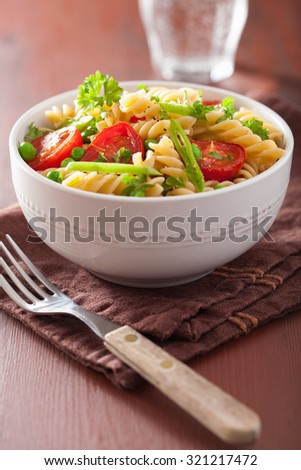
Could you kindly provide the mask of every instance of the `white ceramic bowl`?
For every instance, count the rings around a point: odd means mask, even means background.
[[[39,236],[56,252],[100,277],[118,284],[141,287],[159,287],[183,284],[198,279],[218,267],[234,259],[253,246],[262,235],[256,227],[262,224],[266,230],[271,226],[283,202],[289,181],[293,146],[293,135],[283,119],[269,108],[251,99],[226,90],[211,87],[173,82],[144,82],[147,86],[158,85],[174,87],[187,86],[201,88],[206,99],[221,99],[229,95],[234,96],[236,106],[245,106],[276,126],[284,133],[286,154],[268,170],[246,182],[212,192],[162,198],[139,198],[97,194],[62,186],[47,179],[31,169],[18,154],[18,143],[22,141],[30,123],[34,122],[41,126],[47,124],[43,113],[54,105],[71,104],[76,95],[76,90],[60,94],[40,103],[21,116],[12,129],[9,142],[13,183],[20,206],[27,220]],[[135,90],[139,82],[124,82],[120,85],[126,90]]]

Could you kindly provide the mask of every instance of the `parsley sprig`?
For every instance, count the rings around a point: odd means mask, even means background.
[[[242,123],[245,127],[248,127],[253,133],[254,134],[259,135],[259,137],[263,140],[267,140],[269,139],[269,135],[268,130],[263,127],[263,121],[259,120],[255,119],[257,118],[253,118],[249,120]]]
[[[30,142],[50,132],[51,131],[46,129],[42,129],[38,128],[33,122],[29,124],[27,132],[25,136],[24,137],[25,140]]]
[[[235,101],[233,97],[229,96],[228,96],[224,98],[221,103],[223,112],[224,114],[217,120],[217,124],[218,123],[222,122],[228,119],[233,119],[235,111],[236,111],[234,104]]]
[[[119,84],[113,77],[106,74],[102,74],[98,71],[94,73],[85,78],[84,82],[78,87],[78,91],[77,100],[79,105],[85,108],[89,108],[102,107],[106,103],[109,107],[115,102],[119,102],[123,89],[119,85]]]
[[[229,96],[226,96],[222,101],[222,106],[224,113],[229,119],[233,119],[234,114],[236,110],[234,104],[235,101],[233,97]]]

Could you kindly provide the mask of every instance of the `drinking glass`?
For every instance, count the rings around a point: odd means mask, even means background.
[[[234,72],[236,51],[247,19],[248,11],[248,0],[139,0],[139,8],[147,39],[153,67],[165,80],[193,81],[206,83],[219,81],[228,78]]]

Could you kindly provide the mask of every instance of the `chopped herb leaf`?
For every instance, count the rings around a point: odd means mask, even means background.
[[[99,132],[96,126],[96,122],[97,121],[93,120],[90,125],[89,125],[81,132],[82,138],[83,136],[84,143],[90,143],[91,141],[91,137]]]
[[[167,112],[162,109],[161,110],[161,119],[163,120],[170,119],[170,118]]]
[[[98,162],[106,162],[108,161],[103,152],[99,152],[99,155],[97,159],[93,161]]]
[[[154,101],[158,103],[160,103],[160,100],[158,96],[152,95],[150,99],[153,101]]]
[[[242,124],[250,129],[253,133],[254,134],[258,135],[262,140],[266,140],[269,139],[269,135],[268,130],[263,127],[263,121],[253,118],[249,120],[242,123]]]
[[[50,132],[50,130],[43,130],[35,126],[36,125],[32,122],[33,123],[29,124],[27,132],[24,138],[27,141],[32,141]]]
[[[113,159],[115,163],[119,163],[121,160],[122,159],[124,163],[128,163],[130,159],[132,156],[132,152],[124,147],[121,147],[118,151],[118,152],[114,154]]]
[[[85,108],[89,108],[102,107],[105,103],[109,106],[111,106],[113,102],[119,102],[123,89],[120,87],[118,82],[112,77],[106,74],[102,74],[98,71],[94,72],[96,73],[85,78],[84,82],[78,87],[78,91],[77,100],[79,105]]]
[[[136,176],[130,175],[123,175],[125,176],[122,178],[122,182],[127,185],[126,186],[122,191],[122,195],[126,196],[139,197],[144,197],[146,194],[147,189],[151,187],[152,185],[148,183],[146,183],[147,178],[146,175],[140,175]]]
[[[207,154],[214,158],[218,160],[225,160],[225,157],[221,156],[221,155],[214,151],[210,152]]]
[[[148,87],[144,84],[139,84],[138,86],[138,90],[141,90],[142,89],[146,91],[147,93],[149,91]]]
[[[218,119],[217,123],[219,123],[224,121],[227,119],[233,119],[234,114],[236,110],[234,106],[234,101],[235,101],[233,97],[227,96],[229,97],[225,97],[222,101],[222,108],[224,112],[223,116],[222,117]]]
[[[233,116],[235,112],[234,101],[235,101],[233,97],[227,96],[229,97],[225,97],[222,101],[222,105],[224,112],[227,116],[229,119],[233,119]]]
[[[151,143],[157,143],[157,140],[155,139],[146,139],[144,143],[144,147],[146,151],[148,150],[152,150],[150,146]]]
[[[228,156],[223,156],[218,153],[214,151],[210,152],[209,152],[208,156],[209,155],[214,158],[218,160],[224,161],[227,160],[231,162],[233,161],[233,155],[231,154],[226,155]]]
[[[169,176],[162,185],[164,189],[163,193],[164,197],[167,193],[169,191],[175,188],[178,188],[185,187],[185,183],[183,178],[181,177],[176,178],[178,177]]]
[[[198,100],[194,102],[192,106],[193,110],[193,112],[192,116],[197,118],[198,119],[204,119],[206,114],[214,109],[214,106],[210,105],[205,105],[199,101]]]
[[[92,125],[93,121],[95,123],[96,121],[97,120],[90,115],[83,115],[75,117],[69,118],[68,118],[64,121],[60,123],[61,124],[55,128],[58,129],[72,125],[76,127],[77,127],[78,130],[82,132],[83,131],[89,126],[87,125]]]

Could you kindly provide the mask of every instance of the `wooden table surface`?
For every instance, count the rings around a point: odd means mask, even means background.
[[[126,392],[118,389],[102,376],[76,363],[5,314],[0,313],[0,449],[223,449],[227,447],[148,384],[144,384],[135,392]],[[48,3],[31,0],[2,0],[0,4],[0,82],[1,124],[0,128],[1,194],[0,207],[4,207],[16,201],[10,176],[8,146],[8,134],[15,120],[27,109],[47,97],[76,87],[85,76],[97,70],[114,75],[118,80],[158,78],[151,68],[144,32],[139,18],[136,0],[92,0],[85,2],[78,0],[52,0]],[[261,417],[263,427],[261,437],[247,449],[301,449],[301,316],[295,313],[258,329],[249,335],[219,348],[201,359],[193,360],[190,365],[197,371],[254,409]],[[242,93],[253,91],[278,92],[296,104],[301,102],[300,0],[288,0],[275,4],[274,0],[251,0],[248,22],[238,50],[236,71],[232,77],[217,85]]]

